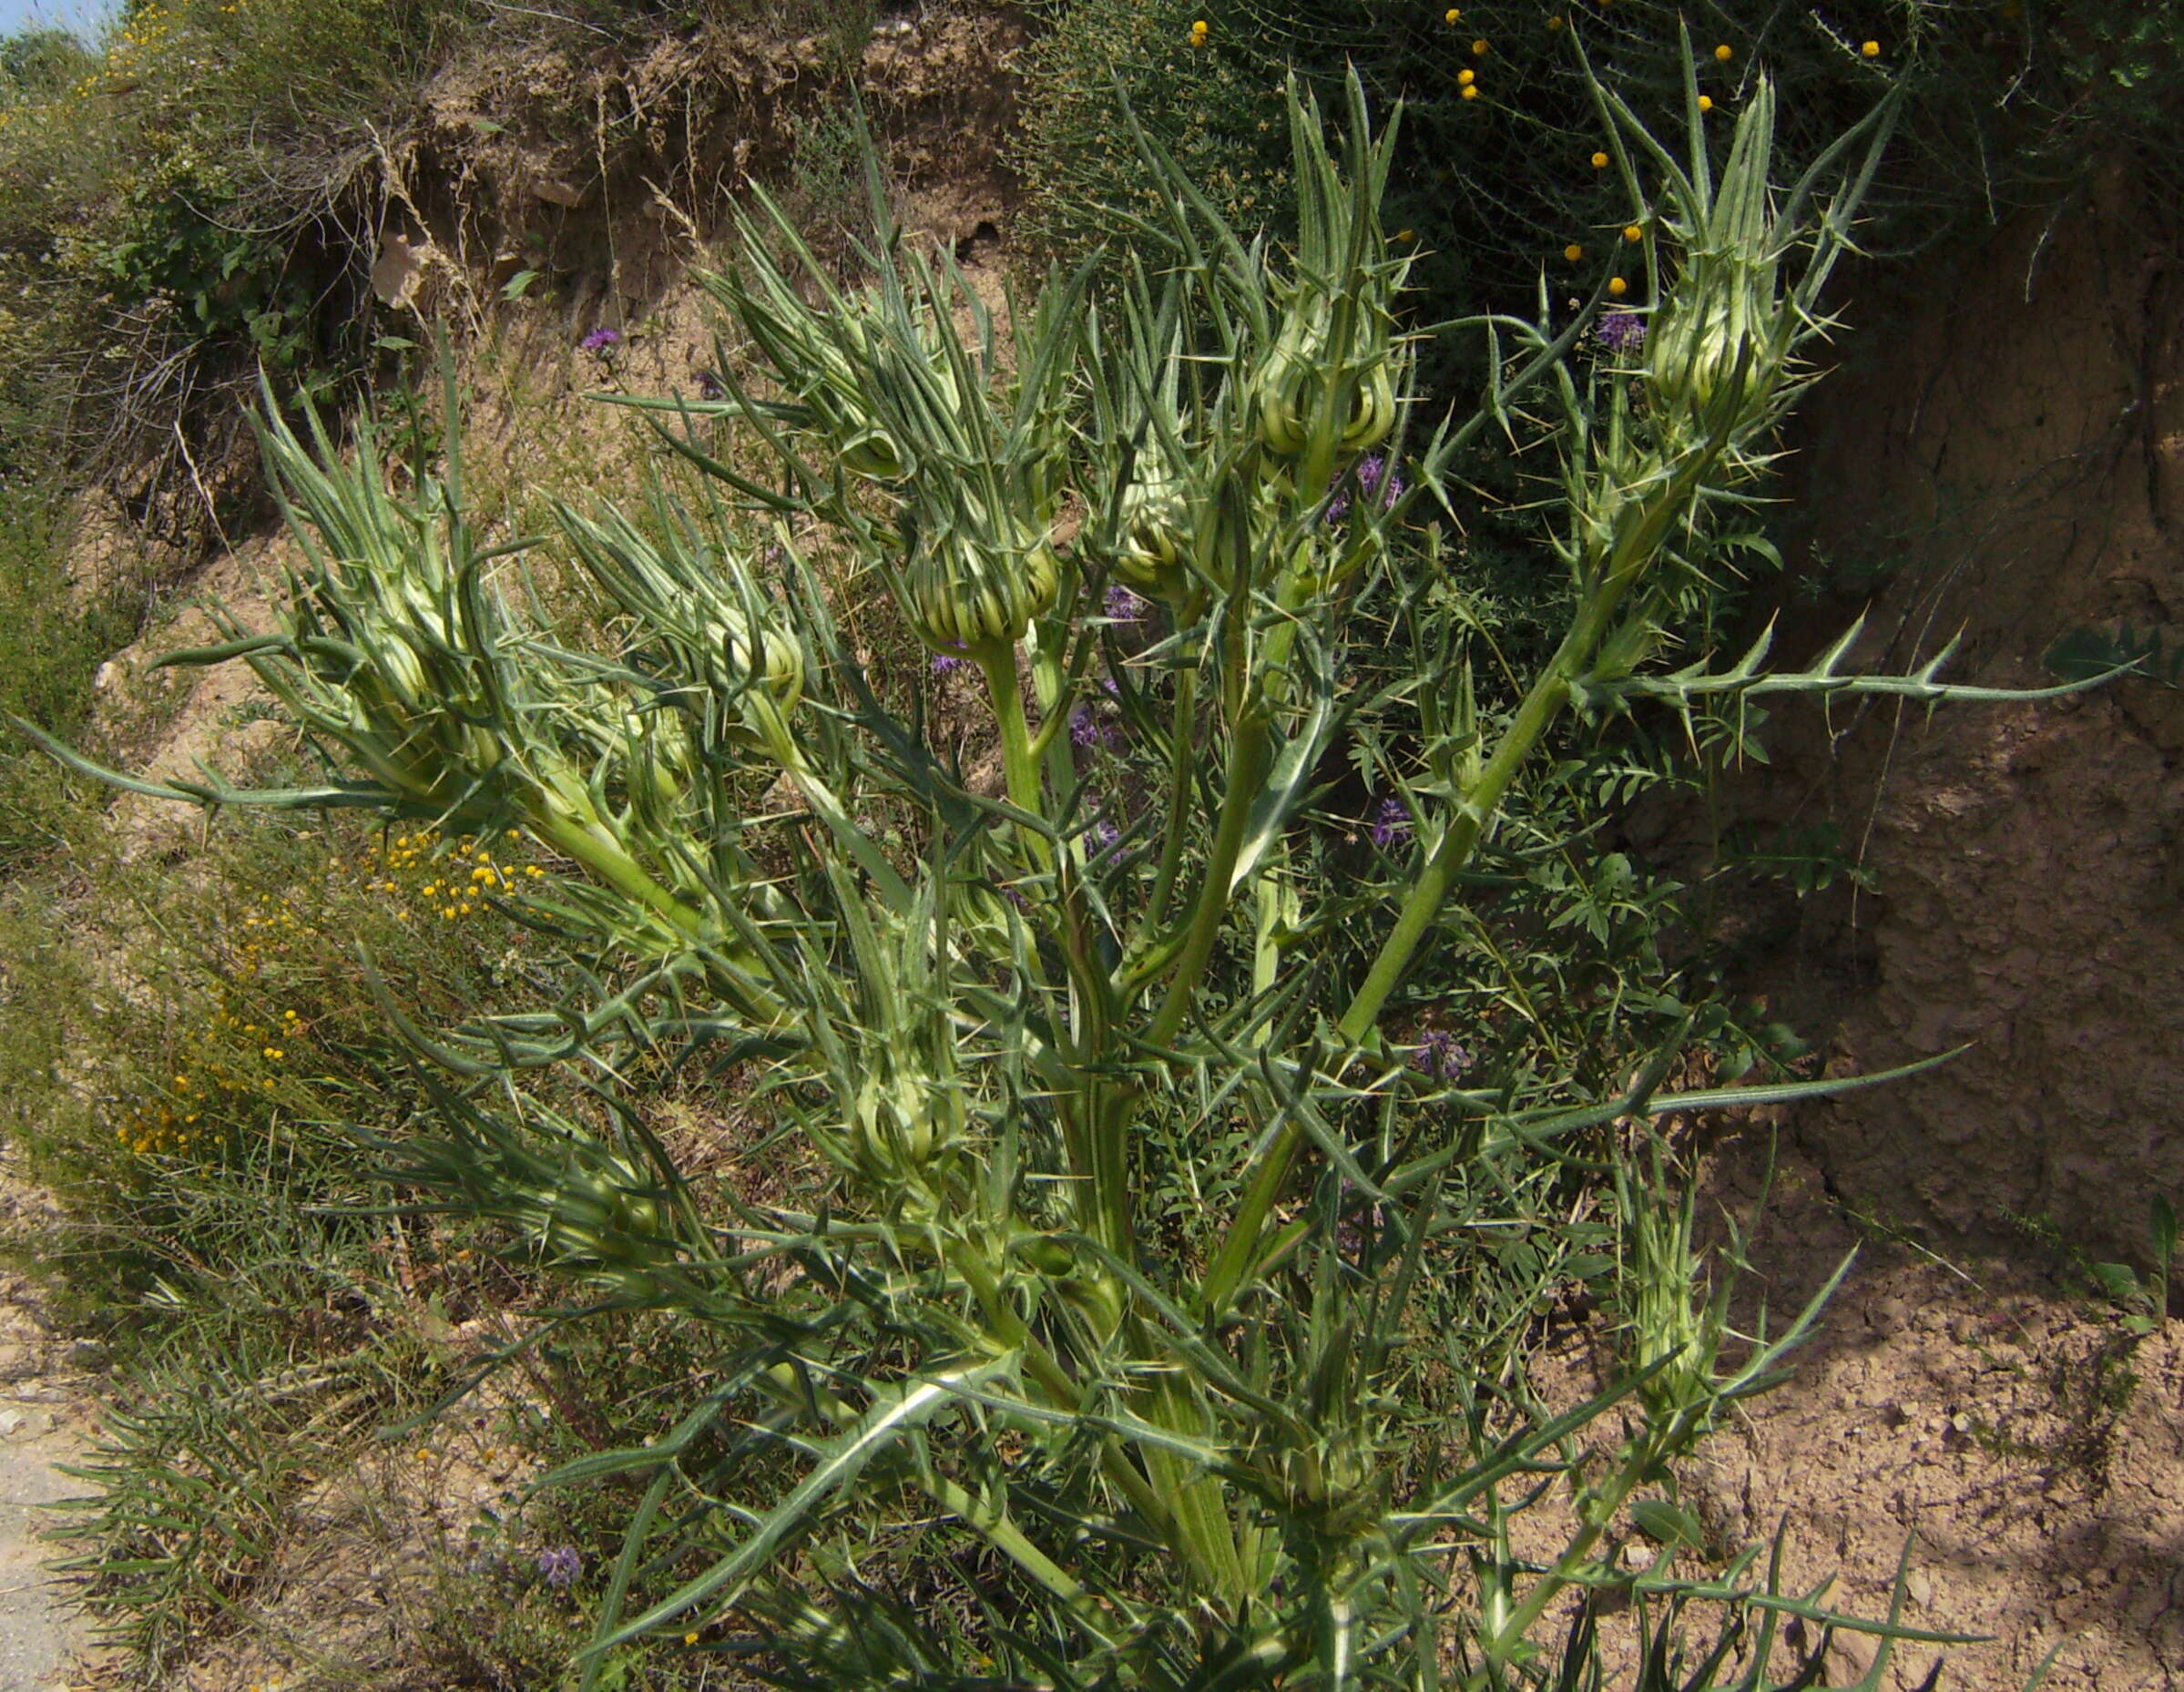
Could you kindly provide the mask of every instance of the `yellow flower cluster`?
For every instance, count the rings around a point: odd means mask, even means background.
[[[287,1060],[290,1045],[307,1036],[306,1024],[295,1008],[285,1007],[269,1022],[245,1021],[243,1014],[231,1009],[216,1012],[207,1031],[186,1037],[186,1045],[211,1049],[187,1062],[167,1083],[168,1098],[137,1106],[116,1127],[116,1137],[124,1149],[141,1157],[186,1156],[216,1139],[220,1120],[219,1101],[274,1090],[276,1078],[264,1071]],[[214,1122],[205,1121],[208,1109],[214,1113]]]
[[[1201,18],[1193,22],[1190,30],[1190,43],[1195,47],[1202,47],[1206,46],[1209,36],[1209,25],[1207,20]]]
[[[438,832],[430,829],[394,836],[367,852],[367,868],[373,872],[367,884],[371,891],[418,900],[427,913],[450,922],[475,914],[486,895],[515,892],[521,879],[542,879],[546,872],[536,864],[497,861],[490,850],[466,836],[445,852]],[[430,878],[418,882],[415,877],[429,874]]]

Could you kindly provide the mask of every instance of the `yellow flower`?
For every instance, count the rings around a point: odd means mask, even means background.
[[[1642,239],[1642,228],[1637,224],[1627,225],[1623,232],[1624,238],[1627,241],[1637,242]]]
[[[1699,99],[1699,107],[1701,113],[1709,113],[1713,107],[1713,102],[1709,96],[1701,95]]]
[[[1551,32],[1561,30],[1565,25],[1565,21],[1561,15],[1554,15],[1549,17],[1547,26]]]
[[[1863,56],[1870,59],[1880,56],[1882,46],[1875,40],[1867,40],[1862,45],[1861,51]]]
[[[694,1646],[698,1644],[700,1635],[696,1629],[685,1633],[684,1643],[688,1646]]]
[[[1485,56],[1489,50],[1488,43],[1483,38],[1474,40],[1471,48],[1472,54],[1475,56]]]
[[[1565,247],[1564,255],[1567,260],[1573,263],[1579,261],[1584,256],[1584,248],[1577,243],[1572,243]]]
[[[1596,151],[1591,157],[1591,164],[1595,169],[1604,169],[1607,168],[1610,162],[1609,155],[1605,151]]]
[[[1611,296],[1621,297],[1627,293],[1628,285],[1626,280],[1620,276],[1611,277],[1608,285],[1608,291]]]
[[[1458,78],[1460,86],[1468,87],[1475,81],[1476,74],[1475,70],[1467,67],[1459,72]]]
[[[1475,99],[1479,94],[1479,90],[1475,86],[1466,85],[1460,88],[1461,97],[1466,100]]]
[[[1719,61],[1726,63],[1731,60],[1734,56],[1733,47],[1725,44],[1717,46],[1714,50],[1714,56]]]
[[[1462,14],[1459,8],[1451,7],[1444,14],[1444,22],[1453,25],[1460,21]]]

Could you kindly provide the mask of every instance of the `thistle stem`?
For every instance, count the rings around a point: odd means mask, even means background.
[[[1002,744],[1005,780],[1011,804],[1032,816],[1040,814],[1041,781],[1036,756],[1016,675],[1015,648],[1000,643],[982,643],[971,652],[985,677]],[[1052,867],[1051,842],[1036,831],[1027,827],[1021,830],[1033,856],[1042,869]]]

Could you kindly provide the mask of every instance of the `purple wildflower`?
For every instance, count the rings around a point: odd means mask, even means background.
[[[566,1589],[575,1582],[581,1569],[581,1555],[574,1545],[562,1545],[547,1549],[538,1554],[537,1568],[540,1575],[547,1585],[557,1590]]]
[[[1384,454],[1370,454],[1358,462],[1351,472],[1338,474],[1330,484],[1334,495],[1327,508],[1324,520],[1331,525],[1346,520],[1352,509],[1352,495],[1348,483],[1352,476],[1357,491],[1369,501],[1377,494],[1383,509],[1392,507],[1407,487],[1401,475],[1391,471]]]
[[[1121,624],[1134,624],[1142,620],[1149,608],[1148,602],[1127,586],[1118,584],[1108,586],[1104,597],[1104,611],[1107,617]]]
[[[623,338],[621,332],[610,327],[602,326],[593,330],[581,339],[579,345],[583,351],[595,353],[602,353],[620,343]]]
[[[1475,1060],[1473,1055],[1446,1030],[1434,1029],[1427,1032],[1410,1055],[1411,1065],[1434,1080],[1452,1081],[1469,1069]]]
[[[1112,731],[1089,706],[1079,705],[1073,713],[1070,723],[1070,735],[1073,744],[1081,749],[1091,749],[1107,746]]]
[[[1621,354],[1641,349],[1647,337],[1647,321],[1639,313],[1628,311],[1612,310],[1603,313],[1595,323],[1594,335],[1600,345],[1611,353]]]
[[[944,676],[964,668],[969,664],[969,658],[959,655],[960,648],[955,652],[944,652],[935,655],[932,661],[932,668],[934,675]]]
[[[1383,850],[1409,841],[1413,832],[1410,812],[1400,798],[1390,796],[1383,800],[1374,814],[1371,833],[1373,845]]]
[[[710,402],[718,402],[726,399],[728,391],[720,377],[710,370],[701,369],[696,372],[696,381],[700,399]]]
[[[1372,1241],[1384,1228],[1386,1220],[1383,1206],[1373,1204],[1369,1206],[1358,1205],[1350,1208],[1337,1223],[1335,1237],[1337,1252],[1346,1258],[1362,1262]]]

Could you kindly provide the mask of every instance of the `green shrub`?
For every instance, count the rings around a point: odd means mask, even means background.
[[[1055,250],[1072,255],[1093,240],[1131,239],[1126,213],[1144,217],[1155,179],[1114,146],[1126,100],[1154,139],[1207,183],[1225,209],[1255,224],[1284,207],[1282,139],[1265,116],[1292,69],[1326,93],[1354,67],[1380,115],[1402,100],[1407,117],[1387,201],[1390,225],[1413,231],[1422,257],[1413,274],[1427,321],[1486,309],[1530,311],[1543,280],[1552,300],[1586,295],[1618,266],[1628,209],[1615,172],[1594,162],[1608,142],[1570,47],[1573,36],[1633,108],[1650,121],[1681,120],[1684,71],[1679,31],[1688,9],[1665,0],[1483,0],[1456,8],[1392,8],[1361,0],[1239,0],[1227,8],[1173,0],[1072,0],[1051,7],[1052,29],[1030,56],[1036,97],[1026,103],[1027,230]],[[2161,0],[2073,0],[2036,7],[2007,0],[1910,0],[1819,8],[1803,0],[1723,0],[1698,25],[1700,87],[1723,125],[1751,95],[1760,65],[1783,95],[1782,160],[1793,175],[1888,87],[1902,91],[1903,138],[1866,203],[1865,245],[1897,250],[1944,238],[1965,220],[2069,194],[2101,157],[2174,174],[2167,143],[2184,96],[2184,24]],[[1200,46],[1190,27],[1200,17],[1210,26]]]

